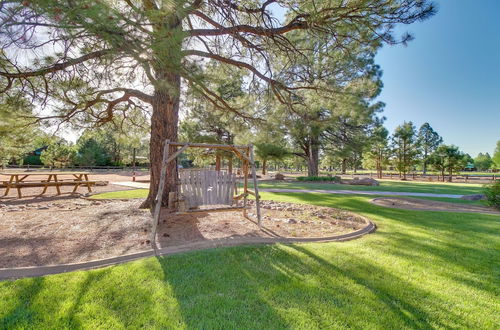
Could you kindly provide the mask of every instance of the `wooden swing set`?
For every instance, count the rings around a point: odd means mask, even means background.
[[[187,148],[200,148],[231,151],[241,160],[243,179],[243,193],[238,194],[236,175],[228,171],[201,169],[192,169],[178,170],[177,185],[177,213],[187,213],[243,210],[245,215],[247,207],[247,200],[250,195],[255,197],[256,212],[259,228],[261,228],[260,198],[258,190],[254,158],[253,145],[231,145],[171,142],[167,139],[164,145],[162,163],[158,192],[154,202],[152,241],[155,242],[157,227],[159,221],[163,194],[166,181],[166,173],[168,164],[178,158]],[[248,188],[249,171],[251,171],[254,187],[253,191]],[[234,206],[239,200],[243,200],[243,206]],[[201,205],[210,207],[200,209]],[[171,148],[176,150],[170,155]],[[169,197],[169,204],[174,201]],[[170,209],[174,207],[169,205]]]

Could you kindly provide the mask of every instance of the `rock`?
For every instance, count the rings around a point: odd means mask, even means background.
[[[40,206],[36,209],[41,210],[45,210],[50,208],[46,206],[45,206]]]
[[[364,178],[360,179],[358,178],[354,178],[353,180],[348,183],[351,185],[355,185],[374,186],[379,186],[379,182],[377,180],[370,178]]]
[[[98,186],[107,186],[109,182],[107,181],[96,181],[95,185]]]
[[[460,199],[465,200],[474,201],[485,200],[486,198],[486,196],[482,194],[474,194],[470,195],[465,195],[460,198]]]
[[[285,180],[285,176],[283,174],[279,173],[277,173],[274,178],[276,180]]]
[[[0,208],[5,208],[6,206],[6,204],[0,204]]]
[[[290,224],[297,224],[297,220],[296,220],[292,218],[291,218],[286,221]]]

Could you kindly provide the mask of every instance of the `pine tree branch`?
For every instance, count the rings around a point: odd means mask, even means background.
[[[71,59],[65,62],[54,64],[54,65],[37,70],[14,73],[10,72],[4,72],[0,71],[0,76],[12,79],[17,79],[28,78],[38,76],[43,76],[47,74],[52,73],[63,70],[67,68],[87,61],[93,59],[101,57],[111,53],[113,53],[117,51],[108,49],[106,50],[101,50],[86,54],[77,58]]]

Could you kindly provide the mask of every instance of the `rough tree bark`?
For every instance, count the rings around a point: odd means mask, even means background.
[[[228,172],[231,173],[233,172],[233,158],[234,157],[230,156],[228,158]]]
[[[319,174],[319,141],[315,139],[311,139],[308,150],[307,154],[308,170],[308,176],[318,176]]]
[[[216,155],[215,171],[220,171],[221,169],[221,156],[218,152]]]
[[[153,111],[151,119],[150,159],[150,175],[151,177],[150,188],[148,196],[141,206],[143,208],[152,208],[154,200],[158,192],[163,153],[164,142],[168,139],[172,142],[176,142],[178,138],[179,93],[175,92],[180,90],[180,76],[177,74],[165,74],[164,79],[169,83],[171,90],[167,89],[156,89],[153,98]],[[177,165],[177,161],[173,161],[168,164],[166,179],[166,185],[162,199],[163,203],[167,203],[169,192],[176,191]],[[171,148],[170,153],[174,152]]]
[[[427,163],[428,153],[427,148],[424,148],[423,162],[423,166],[422,171],[423,169],[423,174],[424,176],[427,172]]]
[[[341,174],[346,174],[347,172],[347,159],[345,158],[343,158],[341,162]]]
[[[380,179],[382,179],[382,159],[381,161],[382,155],[381,157],[380,153],[377,155],[376,162],[377,178]]]
[[[263,159],[262,166],[262,175],[266,175],[267,159]]]

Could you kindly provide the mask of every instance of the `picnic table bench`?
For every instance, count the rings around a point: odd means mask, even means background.
[[[92,192],[91,187],[97,183],[96,181],[90,181],[88,177],[88,172],[57,172],[52,171],[48,172],[0,172],[0,175],[11,177],[8,181],[2,181],[6,189],[4,196],[8,195],[10,189],[17,189],[18,197],[21,198],[22,194],[21,192],[22,188],[40,187],[44,188],[41,194],[42,195],[47,191],[48,187],[56,187],[57,195],[61,195],[60,186],[74,186],[72,193],[75,193],[80,186],[86,186],[89,192]],[[34,176],[45,176],[47,179],[28,181],[27,179]],[[61,179],[60,176],[72,176],[72,179]]]

